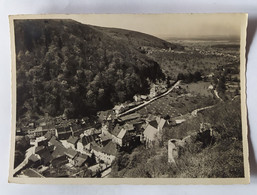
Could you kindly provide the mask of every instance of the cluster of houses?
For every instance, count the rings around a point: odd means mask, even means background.
[[[93,177],[98,173],[110,168],[120,150],[129,151],[141,144],[145,144],[146,147],[153,147],[161,137],[162,131],[166,123],[165,119],[153,115],[145,116],[135,113],[117,117],[115,110],[110,110],[108,111],[102,111],[98,113],[99,122],[103,125],[99,128],[87,128],[82,125],[84,124],[73,124],[61,127],[46,123],[36,127],[33,122],[24,128],[17,129],[17,133],[25,133],[30,139],[31,150],[32,152],[28,159],[28,163],[20,174],[26,175],[28,173],[33,173],[33,175],[39,175],[43,176],[47,171],[58,169],[64,165],[68,168],[77,169],[79,171],[82,167],[91,170],[93,170],[90,176]],[[65,176],[65,174],[59,175],[56,172],[57,176]]]

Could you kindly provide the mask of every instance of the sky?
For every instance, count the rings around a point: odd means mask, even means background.
[[[235,15],[228,14],[157,14],[130,14],[119,14],[121,15],[110,14],[96,15],[92,14],[82,16],[77,15],[73,15],[72,18],[82,23],[99,26],[108,27],[112,27],[132,30],[142,32],[156,36],[162,38],[210,38],[216,37],[221,38],[239,38],[240,36],[241,22],[242,24],[244,18],[242,14],[233,14]]]

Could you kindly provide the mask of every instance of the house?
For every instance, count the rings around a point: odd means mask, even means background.
[[[54,147],[56,146],[53,145],[45,147],[47,148],[47,151],[48,149],[51,154],[54,150],[56,148]]]
[[[113,119],[114,119],[113,112],[111,110],[107,110],[105,111],[101,111],[97,113],[98,119],[100,123],[106,123],[104,122],[109,121]]]
[[[130,121],[135,119],[140,118],[141,115],[137,113],[133,113],[131,114],[130,114],[119,117],[119,121],[121,122],[125,122]]]
[[[83,153],[84,149],[90,150],[90,143],[93,142],[98,139],[98,136],[96,135],[90,135],[88,136],[84,136],[78,140],[77,145],[77,151],[81,151],[79,152]]]
[[[70,151],[69,150],[69,153],[65,147],[61,145],[57,145],[51,155],[52,155],[52,159],[51,163],[54,168],[60,167],[61,166],[69,162],[67,154],[72,155]]]
[[[116,126],[112,132],[111,131],[112,137],[112,141],[122,147],[124,143],[124,139],[126,132],[126,131],[122,126],[118,125],[116,125]]]
[[[62,166],[63,165],[67,164],[69,161],[66,155],[63,155],[58,157],[53,159],[51,163],[51,164],[54,168],[58,168]]]
[[[78,154],[79,153],[75,150],[71,148],[69,148],[65,150],[64,154],[69,158],[69,162],[72,162],[72,164],[74,159]]]
[[[178,125],[186,121],[186,119],[176,119],[175,122],[176,125]]]
[[[152,84],[150,91],[149,97],[152,98],[156,96],[157,94],[157,88],[155,84]]]
[[[84,148],[85,150],[85,145],[83,143],[82,138],[78,140],[80,141],[77,142],[77,151],[82,152],[83,152]]]
[[[48,144],[48,142],[47,138],[46,138],[43,136],[39,137],[38,136],[35,140],[35,146],[47,146]]]
[[[40,126],[42,127],[47,125],[48,124],[44,121],[42,122],[40,122],[39,125]]]
[[[35,137],[39,137],[44,135],[43,129],[44,128],[40,126],[36,128],[33,132],[33,133]],[[45,131],[45,133],[46,133],[46,132]]]
[[[160,117],[152,115],[149,115],[147,119],[146,118],[146,123],[149,124],[155,128],[159,130],[157,131],[162,131],[163,128],[166,124],[166,120]]]
[[[57,145],[52,153],[53,159],[54,159],[58,158],[62,156],[66,156],[66,154],[65,153],[67,149],[64,147],[60,145],[58,147]]]
[[[34,154],[30,155],[30,157],[28,159],[28,163],[29,167],[33,167],[34,168],[39,166],[40,164],[40,156],[36,154]]]
[[[36,128],[35,127],[35,123],[34,122],[30,122],[28,125],[28,127]]]
[[[39,137],[44,135],[45,134],[49,131],[52,135],[56,135],[56,129],[54,125],[49,124],[49,125],[40,126],[38,127],[32,132],[30,133],[33,133],[35,137]]]
[[[132,125],[134,124],[130,124],[126,123],[123,125],[123,127],[125,130],[130,132],[135,130],[134,126]]]
[[[106,167],[108,166],[102,163],[100,163],[89,167],[88,169],[91,173],[91,177],[101,177],[101,173],[104,169],[108,168]]]
[[[66,148],[71,148],[75,150],[77,146],[77,141],[78,143],[79,139],[78,137],[70,136],[65,143],[64,141],[63,144],[65,147]]]
[[[94,128],[90,128],[85,130],[84,131],[84,135],[87,136],[95,134],[96,129]]]
[[[145,119],[147,124],[148,123],[151,121],[152,121],[156,120],[156,116],[152,115],[153,114],[149,114],[147,118]]]
[[[146,126],[144,131],[143,134],[144,139],[146,146],[147,147],[151,147],[153,146],[159,141],[161,133],[163,128],[166,123],[166,120],[162,118],[158,117],[149,116],[147,120]]]
[[[16,136],[21,136],[25,135],[22,131],[22,129],[20,128],[16,128]]]
[[[104,146],[110,141],[112,140],[112,136],[109,132],[108,134],[102,134],[100,137],[101,144]]]
[[[158,139],[159,137],[159,133],[158,129],[149,124],[148,124],[146,128],[143,133],[144,139],[146,146],[147,147],[152,147]]]
[[[94,142],[92,142],[92,153],[100,160],[107,164],[111,164],[114,160],[117,154],[117,151],[116,144],[111,141],[109,141],[108,144],[105,145],[107,146],[101,147],[97,144]]]
[[[39,146],[35,148],[35,154],[37,154],[40,158],[41,164],[45,165],[45,166],[50,164],[50,163],[53,158],[51,154],[52,151],[53,153],[54,147],[55,146]]]
[[[27,135],[29,138],[35,138],[34,132],[35,128],[31,127],[21,127],[20,130],[21,130],[21,134]]]
[[[122,104],[118,105],[117,105],[113,108],[113,112],[117,115],[124,111],[125,110],[125,106]]]
[[[157,127],[158,131],[160,131],[161,132],[166,124],[166,120],[162,118],[157,117],[159,118],[155,119],[157,120],[158,126]]]
[[[49,149],[46,149],[42,151],[39,155],[41,159],[41,164],[45,165],[43,166],[48,166],[53,159],[53,155],[52,157],[51,153]]]
[[[139,95],[134,95],[133,98],[135,102],[137,102],[141,101],[141,96]]]
[[[110,132],[112,137],[112,141],[121,147],[129,146],[131,141],[132,141],[133,137],[137,136],[136,135],[136,132],[134,126],[131,124],[125,123],[124,125],[120,126],[121,125],[116,125],[113,131]]]
[[[34,153],[37,154],[38,154],[42,153],[45,149],[45,147],[43,146],[36,146],[35,149]]]
[[[63,140],[67,139],[72,135],[72,131],[70,127],[71,126],[67,126],[65,127],[58,127],[56,132],[56,136],[59,140]]]
[[[55,136],[51,136],[53,137],[49,140],[48,145],[49,146],[53,146],[57,147],[58,146],[62,146],[63,147],[62,143],[58,141],[56,137]]]
[[[44,136],[46,139],[47,140],[49,141],[53,136],[51,132],[52,131],[48,131]]]
[[[83,134],[83,129],[81,125],[75,124],[71,126],[72,134],[73,136],[77,136],[81,134],[82,132]]]
[[[147,100],[148,98],[148,96],[146,95],[142,95],[140,96],[142,100]]]
[[[109,160],[110,164],[112,163],[115,158],[118,152],[116,144],[111,141],[107,144],[107,145],[102,148],[102,153],[106,154],[107,156],[108,154],[107,161]]]
[[[81,167],[85,165],[88,166],[91,164],[90,161],[90,157],[87,155],[83,154],[79,154],[74,160],[74,166],[79,167]]]
[[[48,124],[42,127],[43,128],[43,132],[51,132],[49,133],[53,136],[57,136],[57,131],[56,133],[57,130],[53,124]]]

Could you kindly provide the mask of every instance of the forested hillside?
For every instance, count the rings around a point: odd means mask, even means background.
[[[17,120],[25,120],[35,119],[47,113],[51,116],[55,116],[65,114],[68,118],[79,117],[90,115],[101,109],[110,108],[117,103],[132,99],[133,95],[137,93],[147,93],[149,90],[149,84],[157,79],[164,79],[164,75],[158,63],[149,58],[138,47],[145,46],[174,49],[179,46],[172,44],[152,36],[141,33],[126,30],[102,28],[83,24],[70,20],[15,20],[15,27],[16,62],[17,74]]]

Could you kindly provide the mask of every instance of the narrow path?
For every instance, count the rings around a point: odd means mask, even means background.
[[[180,84],[181,80],[180,80],[176,82],[169,90],[162,94],[156,97],[152,98],[152,99],[145,102],[144,103],[137,106],[131,109],[127,110],[127,111],[122,113],[116,116],[119,117],[125,115],[129,113],[137,110],[145,106],[158,99],[164,96],[165,96],[171,92],[174,88]]]
[[[217,90],[215,88],[214,92],[215,96],[222,101],[223,101],[223,98],[222,100],[218,94]]]
[[[212,108],[216,105],[210,105],[212,106],[208,106],[200,108],[194,110],[190,113],[186,113],[186,114],[180,116],[174,117],[171,119],[178,120],[184,120],[182,119],[186,120],[193,119],[191,118],[197,117],[197,113],[200,111],[201,111]]]
[[[196,117],[198,112],[201,111],[215,107],[214,106],[213,104],[212,106],[202,107],[204,108],[199,108],[191,112],[191,114],[192,116]]]

